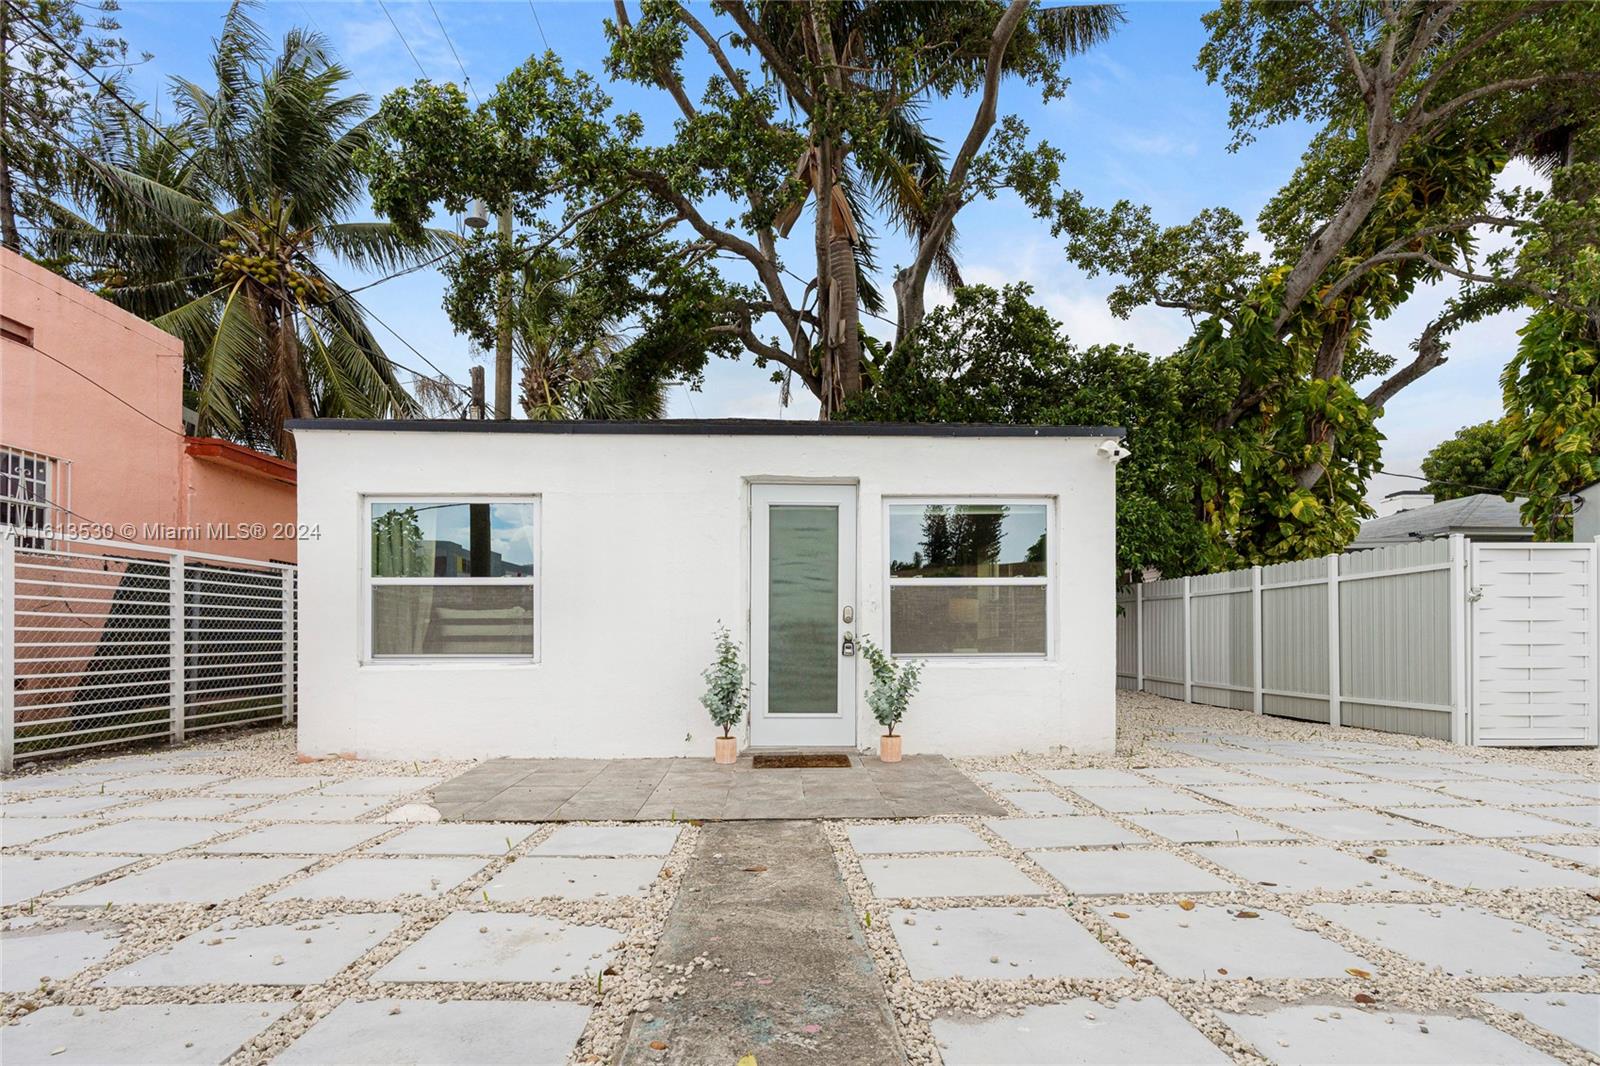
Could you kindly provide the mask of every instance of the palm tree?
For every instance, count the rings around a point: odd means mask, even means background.
[[[283,428],[286,419],[312,417],[402,417],[418,409],[368,327],[358,299],[326,274],[324,260],[385,274],[424,265],[456,247],[456,235],[435,229],[409,242],[389,223],[348,221],[365,193],[356,160],[372,139],[368,97],[339,93],[349,73],[332,59],[322,36],[295,28],[285,35],[278,55],[270,57],[264,34],[236,2],[227,13],[212,61],[215,88],[174,78],[175,125],[153,131],[141,118],[123,116],[123,148],[112,161],[96,163],[81,199],[88,204],[97,232],[72,238],[78,252],[97,266],[107,297],[183,339],[191,403],[202,431],[273,448],[291,458],[294,440]]]
[[[641,420],[661,418],[665,410],[663,383],[653,375],[631,373],[623,354],[628,343],[613,321],[603,320],[589,325],[577,310],[573,263],[548,253],[525,262],[515,293],[513,351],[522,368],[519,401],[527,418],[534,420],[588,419]]]

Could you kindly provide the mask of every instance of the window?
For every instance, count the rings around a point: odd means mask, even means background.
[[[18,530],[18,546],[30,548],[45,547],[44,530],[49,524],[49,514],[51,459],[34,453],[0,448],[0,525]]]
[[[1044,656],[1048,648],[1049,504],[1031,501],[918,501],[888,505],[890,652],[901,656]]]
[[[368,568],[371,658],[531,658],[535,657],[537,501],[531,498],[499,499],[369,500],[370,544]]]

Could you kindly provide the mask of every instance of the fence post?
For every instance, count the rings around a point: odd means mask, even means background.
[[[282,573],[282,648],[283,722],[288,725],[294,722],[296,711],[295,693],[296,657],[296,625],[295,570],[286,568]]]
[[[1142,582],[1135,585],[1135,633],[1136,655],[1136,691],[1144,691],[1143,640],[1143,611]]]
[[[172,744],[181,744],[185,737],[185,688],[186,684],[185,641],[186,622],[185,611],[185,589],[186,567],[184,552],[174,552],[169,559],[169,712],[170,718],[169,739]]]
[[[1339,591],[1339,568],[1340,556],[1336,554],[1327,557],[1328,654],[1329,724],[1336,727],[1341,725],[1341,685]]]
[[[15,745],[15,710],[16,666],[15,641],[16,537],[8,531],[0,535],[0,771],[10,773],[14,767]]]
[[[1470,712],[1471,684],[1468,663],[1468,620],[1470,613],[1466,590],[1467,576],[1466,542],[1462,534],[1450,534],[1449,539],[1449,556],[1448,617],[1450,649],[1451,741],[1456,744],[1469,744],[1468,716]]]
[[[1190,578],[1186,576],[1182,580],[1182,610],[1184,669],[1183,679],[1184,699],[1185,703],[1192,703],[1192,630],[1190,613],[1191,599]]]
[[[1252,624],[1253,702],[1254,712],[1258,715],[1264,714],[1264,666],[1263,662],[1264,624],[1262,613],[1263,594],[1262,589],[1262,573],[1260,565],[1253,565],[1251,569],[1251,610]]]

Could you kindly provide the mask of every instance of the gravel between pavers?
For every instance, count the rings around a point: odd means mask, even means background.
[[[1600,1059],[1546,1033],[1516,1014],[1478,999],[1475,993],[1495,991],[1600,992],[1600,929],[1576,924],[1600,913],[1600,876],[1593,889],[1472,890],[1447,885],[1387,861],[1383,842],[1347,843],[1300,833],[1302,840],[1248,844],[1253,848],[1317,845],[1337,850],[1427,886],[1421,893],[1374,890],[1271,892],[1208,860],[1195,845],[1178,845],[1038,774],[1041,770],[1102,766],[1131,772],[1162,767],[1222,765],[1187,754],[1150,747],[1150,742],[1197,740],[1201,734],[1282,740],[1379,743],[1404,752],[1430,748],[1491,766],[1513,764],[1600,778],[1594,750],[1511,751],[1460,748],[1443,742],[1329,727],[1171,701],[1141,693],[1119,692],[1118,754],[1096,757],[1024,754],[1012,757],[956,760],[964,772],[1009,771],[1030,778],[1030,788],[1069,800],[1080,812],[1104,816],[1148,842],[1102,850],[1162,851],[1179,857],[1236,886],[1228,892],[1082,896],[1069,892],[1020,850],[997,835],[979,817],[906,820],[966,825],[1049,893],[1044,896],[875,899],[846,833],[851,822],[832,822],[825,827],[857,914],[871,917],[866,932],[911,1059],[920,1066],[942,1062],[929,1025],[936,1016],[1016,1014],[1028,1005],[1064,1002],[1083,995],[1101,1001],[1153,995],[1161,997],[1237,1063],[1266,1061],[1217,1017],[1220,1011],[1260,1013],[1281,1004],[1310,1003],[1337,1012],[1367,1009],[1353,999],[1358,993],[1372,996],[1379,1011],[1406,1010],[1478,1018],[1567,1063],[1600,1063]],[[1175,979],[1163,973],[1118,931],[1116,919],[1100,913],[1144,905],[1175,906],[1181,900],[1261,913],[1274,912],[1375,964],[1375,976],[1328,979]],[[1110,979],[912,979],[893,933],[908,909],[936,910],[955,907],[1061,907],[1131,969],[1129,976]],[[1466,904],[1531,926],[1572,947],[1585,959],[1589,973],[1565,978],[1449,976],[1356,935],[1310,911],[1317,902]],[[1275,827],[1272,811],[1226,806],[1188,787],[1147,778],[1208,806]],[[1575,870],[1584,867],[1520,847],[1513,841],[1471,838],[1441,830],[1451,843],[1486,845]],[[1600,847],[1595,830],[1576,827],[1549,840]],[[1017,817],[1026,816],[1006,791],[974,778]],[[1339,805],[1373,812],[1382,809],[1328,796],[1325,803],[1289,809],[1318,810]],[[1278,784],[1252,772],[1252,763],[1224,766],[1252,783]],[[1442,803],[1467,807],[1493,807],[1440,794]],[[1345,764],[1295,757],[1292,761],[1344,768]],[[1318,785],[1284,786],[1316,794]],[[1385,753],[1372,752],[1363,759],[1379,763]]]
[[[51,901],[178,858],[199,857],[208,846],[293,821],[245,818],[252,811],[285,799],[280,795],[262,795],[222,817],[170,821],[239,822],[239,828],[196,845],[160,855],[137,857],[105,874],[0,910],[0,928],[118,927],[119,943],[104,959],[64,980],[0,998],[0,1020],[7,1024],[45,1006],[64,1005],[88,1011],[138,1004],[293,1001],[295,1005],[228,1059],[230,1066],[267,1062],[347,998],[573,1000],[593,1009],[570,1060],[576,1063],[608,1061],[631,1013],[682,989],[683,974],[652,971],[649,964],[698,832],[686,822],[656,881],[643,896],[575,900],[545,899],[499,903],[484,888],[512,862],[526,855],[559,827],[549,823],[485,865],[456,888],[433,897],[410,895],[383,899],[267,900],[270,895],[410,830],[416,822],[386,820],[399,808],[428,803],[430,787],[376,798],[377,806],[337,824],[377,824],[386,831],[340,853],[305,857],[303,869],[222,904],[122,905],[91,909],[54,908]],[[227,918],[245,925],[309,925],[330,914],[400,913],[399,927],[327,981],[312,986],[205,985],[176,988],[95,988],[98,979]],[[451,912],[541,914],[573,924],[608,926],[622,933],[608,970],[557,983],[382,982],[372,975]],[[185,772],[234,778],[305,777],[327,786],[358,778],[417,776],[447,780],[471,766],[466,762],[296,761],[292,729],[271,729],[233,736],[220,741],[152,752],[148,771],[133,767],[94,784],[5,795],[8,803],[55,795],[116,795],[116,782],[148,772]],[[139,815],[132,808],[157,798],[216,795],[213,776],[202,785],[129,794],[127,802],[95,812],[66,832],[4,849],[6,856],[29,855],[55,840]],[[110,758],[46,764],[7,781],[55,773],[93,772],[98,765],[137,759],[121,753]]]

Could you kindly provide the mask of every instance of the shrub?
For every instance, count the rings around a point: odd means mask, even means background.
[[[742,719],[747,705],[746,670],[740,658],[740,647],[732,638],[727,628],[719,623],[716,635],[716,657],[702,675],[708,686],[701,699],[714,724],[722,728],[724,737],[730,736],[730,729]]]
[[[861,653],[870,665],[872,676],[866,698],[876,720],[887,729],[887,734],[893,737],[895,727],[902,719],[909,702],[919,686],[922,663],[917,660],[904,661],[898,666],[871,640],[863,637],[861,641]]]

